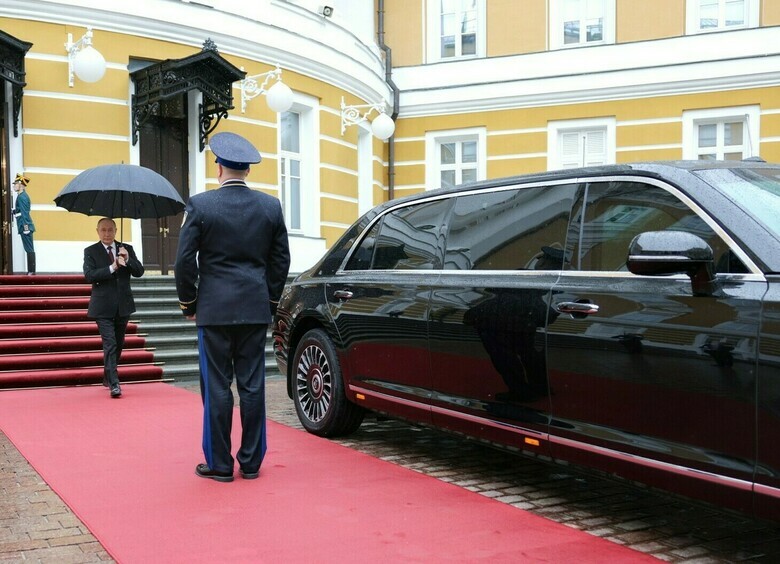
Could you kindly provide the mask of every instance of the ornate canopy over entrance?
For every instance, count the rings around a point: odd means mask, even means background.
[[[26,85],[25,78],[25,66],[24,61],[26,52],[32,47],[32,43],[20,40],[0,30],[0,79],[10,82],[12,87],[13,130],[14,136],[18,136],[18,120],[21,108],[23,89]]]
[[[232,83],[245,77],[246,73],[233,65],[218,54],[217,47],[211,40],[206,40],[202,52],[180,59],[171,59],[156,63],[134,72],[130,75],[135,85],[135,93],[132,98],[132,143],[137,144],[139,130],[144,123],[153,116],[163,116],[165,101],[176,97],[193,89],[197,89],[202,93],[203,101],[199,108],[199,143],[200,151],[204,150],[208,136],[218,124],[221,118],[226,117],[229,110],[233,109]]]

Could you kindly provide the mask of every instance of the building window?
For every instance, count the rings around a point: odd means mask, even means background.
[[[550,122],[548,132],[548,170],[564,169],[615,163],[615,119],[599,119],[597,120],[579,120],[555,122]]]
[[[485,132],[483,128],[457,131],[443,132],[434,132],[426,134],[426,189],[432,189],[485,179]]]
[[[280,118],[281,142],[280,165],[280,197],[288,229],[293,231],[301,229],[301,169],[302,157],[301,150],[300,113],[288,111],[282,114]]]
[[[615,33],[615,0],[552,0],[550,10],[551,32],[550,30],[551,49],[589,45],[614,43]]]
[[[748,157],[758,155],[758,130],[760,112],[757,107],[743,107],[712,110],[700,110],[683,113],[683,158],[697,160],[741,160]]]
[[[462,58],[485,57],[486,31],[486,0],[433,0],[428,2],[428,62],[433,62]]]
[[[686,30],[688,34],[693,34],[732,29],[757,27],[759,18],[759,0],[687,0]]]

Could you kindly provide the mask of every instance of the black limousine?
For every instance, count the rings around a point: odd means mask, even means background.
[[[581,464],[764,517],[780,519],[780,165],[752,162],[687,161],[614,165],[492,180],[426,192],[382,204],[360,218],[314,267],[298,276],[284,291],[273,327],[275,355],[304,428],[326,438],[355,431],[369,410],[468,435],[529,454]]]

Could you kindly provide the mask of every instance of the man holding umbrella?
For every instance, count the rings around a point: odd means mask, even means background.
[[[201,477],[227,483],[233,480],[234,460],[231,454],[231,430],[233,415],[232,381],[235,375],[239,395],[242,432],[241,445],[236,454],[241,476],[245,479],[257,479],[266,448],[264,373],[264,353],[267,330],[286,281],[290,263],[287,233],[279,199],[248,187],[245,181],[251,164],[260,162],[261,156],[255,147],[241,136],[231,133],[218,133],[211,138],[209,145],[216,157],[219,188],[192,196],[186,207],[175,267],[177,290],[183,314],[197,323],[200,355],[201,391],[204,406],[203,447],[205,462],[196,466],[195,473]]]
[[[160,174],[146,167],[122,163],[101,165],[82,171],[67,184],[54,199],[57,205],[69,211],[105,217],[98,222],[97,231],[101,241],[84,249],[84,274],[92,286],[88,315],[96,320],[103,341],[104,357],[104,377],[103,384],[110,387],[112,397],[121,397],[117,367],[122,350],[127,323],[135,308],[130,286],[130,278],[143,276],[144,268],[130,245],[115,241],[116,223],[112,218],[160,218],[178,214],[184,209],[184,203],[176,188]]]
[[[130,284],[130,276],[141,277],[145,270],[131,246],[115,241],[116,229],[115,220],[108,218],[101,218],[97,225],[97,231],[100,241],[84,249],[83,271],[86,278],[92,285],[92,289],[88,308],[88,317],[95,319],[102,339],[104,359],[104,372],[103,385],[110,387],[110,396],[115,399],[121,396],[118,371],[118,363],[123,347],[126,329],[130,315],[136,310]]]

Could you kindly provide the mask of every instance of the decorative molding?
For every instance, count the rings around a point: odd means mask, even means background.
[[[117,3],[100,0],[3,0],[0,6],[0,17],[15,18],[80,26],[88,22],[95,31],[109,31],[197,47],[201,45],[206,32],[220,47],[221,53],[243,57],[253,61],[278,64],[286,71],[292,71],[325,82],[365,100],[383,99],[392,103],[392,93],[385,81],[384,62],[379,52],[364,43],[348,30],[330,21],[323,28],[321,16],[313,19],[299,14],[294,5],[283,2],[272,2],[264,14],[267,22],[216,9],[198,10],[186,3],[144,0],[128,3]]]

